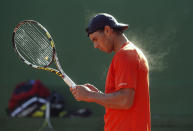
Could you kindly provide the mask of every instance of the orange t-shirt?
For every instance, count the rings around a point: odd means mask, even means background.
[[[105,90],[105,93],[112,93],[117,91],[122,88],[133,88],[135,91],[134,101],[132,107],[129,109],[116,109],[106,108],[106,112],[104,117],[105,125],[104,130],[107,131],[151,131],[150,109],[149,90],[149,75],[148,77],[149,70],[148,63],[145,57],[141,51],[141,50],[137,48],[134,44],[130,43],[125,43],[122,47],[114,56],[107,75]]]

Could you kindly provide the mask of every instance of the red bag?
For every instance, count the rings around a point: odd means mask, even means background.
[[[14,90],[11,97],[9,101],[8,107],[8,111],[11,112],[16,108],[22,104],[24,102],[30,98],[31,98],[35,96],[43,98],[48,98],[46,97],[50,96],[50,91],[42,84],[40,80],[30,80],[30,81],[19,83]]]

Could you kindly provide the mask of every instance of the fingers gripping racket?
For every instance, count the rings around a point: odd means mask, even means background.
[[[27,20],[20,22],[14,29],[12,38],[13,46],[16,52],[22,60],[23,62],[32,67],[36,69],[44,70],[52,72],[56,74],[61,77],[68,86],[73,88],[77,85],[64,73],[63,69],[62,69],[57,56],[54,42],[51,36],[47,30],[39,23],[35,21],[31,20]],[[55,62],[56,68],[56,69],[49,67],[53,62]]]

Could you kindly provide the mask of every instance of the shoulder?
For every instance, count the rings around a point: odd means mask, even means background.
[[[129,44],[125,46],[118,51],[114,56],[113,61],[117,63],[124,62],[138,62],[139,58],[138,52],[136,48],[133,44]]]

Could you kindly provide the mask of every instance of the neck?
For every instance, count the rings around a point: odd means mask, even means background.
[[[122,35],[117,35],[119,36],[115,37],[117,39],[114,39],[114,47],[113,51],[116,52],[120,50],[123,44],[127,43],[125,42],[129,42],[129,41],[125,35],[124,34],[120,34]]]

